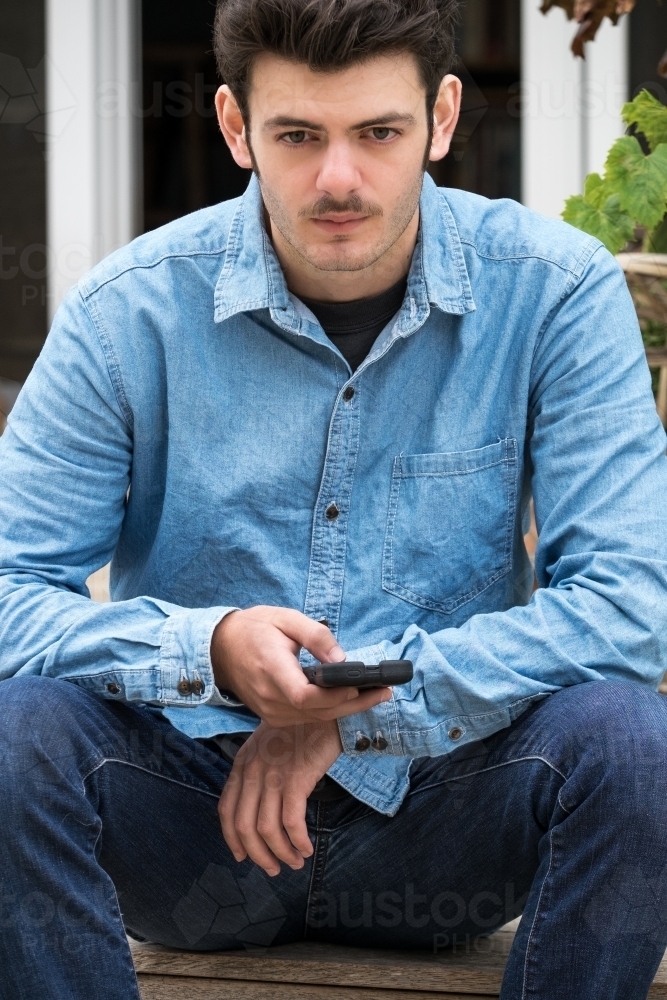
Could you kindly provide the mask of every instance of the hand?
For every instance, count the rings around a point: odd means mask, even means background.
[[[342,662],[346,656],[328,628],[296,611],[274,607],[259,606],[246,610],[232,612],[219,623],[213,634],[211,656],[216,684],[221,689],[231,691],[269,725],[277,727],[327,721],[365,711],[392,697],[390,688],[378,688],[361,692],[355,688],[323,689],[309,683],[297,659],[300,648],[304,647],[320,662]]]
[[[272,876],[279,875],[281,860],[297,871],[313,852],[305,820],[307,799],[317,783],[343,751],[336,721],[278,728],[262,723],[238,752],[231,772],[219,801],[218,810],[224,838],[239,863],[248,857]]]

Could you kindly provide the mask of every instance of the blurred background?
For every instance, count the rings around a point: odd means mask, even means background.
[[[218,130],[212,102],[218,82],[211,47],[213,0],[0,0],[0,426],[41,347],[52,315],[67,289],[96,261],[135,236],[198,208],[242,194],[249,177],[233,163]],[[645,85],[666,101],[665,82],[656,76],[656,65],[667,45],[667,7],[656,0],[639,0],[636,10],[615,29],[606,22],[584,63],[574,60],[568,48],[574,30],[560,9],[541,16],[538,0],[466,0],[458,41],[464,90],[464,114],[450,156],[431,170],[438,184],[464,188],[492,198],[511,197],[551,216],[559,215],[566,197],[579,191],[586,172],[601,168],[608,145],[621,130],[620,104]]]

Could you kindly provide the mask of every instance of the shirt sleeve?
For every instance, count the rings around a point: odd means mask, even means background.
[[[344,752],[355,755],[360,735],[372,739],[379,730],[388,744],[383,753],[412,757],[439,756],[466,742],[483,739],[509,724],[533,703],[565,687],[588,681],[623,678],[656,687],[667,668],[667,466],[665,434],[656,413],[647,365],[634,308],[623,274],[614,259],[602,248],[595,253],[582,276],[553,309],[536,344],[532,368],[526,444],[539,536],[535,570],[540,587],[528,604],[493,614],[474,615],[462,626],[428,634],[415,625],[408,628],[399,642],[387,642],[347,652],[350,660],[412,659],[415,669],[412,683],[395,688],[392,700],[370,711],[338,721]]]
[[[107,698],[181,707],[228,703],[215,687],[210,654],[211,637],[216,626],[233,608],[186,609],[148,596],[104,605],[92,603],[85,583],[89,575],[109,561],[117,543],[124,516],[132,465],[132,418],[108,344],[106,354],[80,294],[74,288],[60,308],[44,348],[17,401],[0,444],[0,680],[26,673],[67,679]]]

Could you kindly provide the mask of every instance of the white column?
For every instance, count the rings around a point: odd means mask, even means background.
[[[140,49],[140,0],[46,0],[47,81],[47,223],[49,254],[49,311],[52,316],[66,291],[97,261],[133,238],[141,229],[141,118],[139,113]]]
[[[539,0],[522,0],[522,200],[527,206],[548,216],[559,217],[568,196],[582,192],[584,178],[589,172],[602,170],[609,145],[625,130],[620,115],[621,106],[628,98],[629,48],[627,18],[623,18],[616,28],[606,20],[594,42],[587,45],[585,62],[572,56],[570,47],[576,28],[575,22],[568,21],[560,8],[554,8],[546,16],[541,13]]]
[[[587,45],[586,67],[588,99],[587,117],[588,133],[586,174],[594,171],[602,173],[609,148],[618,137],[624,134],[626,127],[619,116],[622,106],[630,97],[629,65],[630,55],[629,20],[623,16],[615,28],[606,18],[594,43]]]

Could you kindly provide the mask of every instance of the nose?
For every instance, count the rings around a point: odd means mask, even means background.
[[[338,200],[342,200],[361,187],[362,181],[352,150],[347,142],[343,141],[328,142],[317,179],[317,190],[330,195]]]

